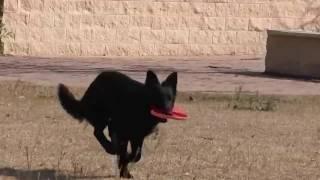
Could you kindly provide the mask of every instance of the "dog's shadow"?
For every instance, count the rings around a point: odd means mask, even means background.
[[[53,169],[44,169],[28,170],[5,167],[6,168],[0,168],[0,178],[1,180],[1,176],[13,177],[16,179],[21,180],[26,179],[31,180],[35,179],[40,180],[52,180],[50,179],[57,180],[61,180],[80,179],[104,179],[115,178],[115,176],[111,175],[102,176],[98,176],[76,175],[62,174],[57,171]]]

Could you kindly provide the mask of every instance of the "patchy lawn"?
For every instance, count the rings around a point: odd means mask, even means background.
[[[184,122],[172,121],[160,125],[160,134],[150,136],[146,142],[142,160],[130,168],[136,179],[280,179],[320,179],[320,96],[271,96],[245,95],[240,90],[231,95],[204,94],[196,93],[190,94],[182,93],[177,102],[189,112],[190,119]],[[106,154],[94,137],[92,126],[85,124],[80,124],[65,113],[59,105],[55,95],[56,89],[52,87],[40,86],[18,81],[1,81],[0,89],[0,179],[92,179],[96,178],[109,179],[115,178],[116,172],[115,159],[111,156]],[[82,88],[73,88],[72,92],[77,92],[78,98],[83,92]]]

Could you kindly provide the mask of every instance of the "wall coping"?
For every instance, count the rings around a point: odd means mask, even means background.
[[[320,33],[316,32],[308,31],[304,31],[300,30],[302,31],[292,30],[267,30],[268,35],[277,36],[287,36],[303,38],[316,38],[320,39]]]

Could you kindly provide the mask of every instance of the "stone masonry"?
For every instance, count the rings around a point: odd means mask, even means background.
[[[286,30],[291,29],[301,29],[315,31],[320,31],[320,0],[193,0],[4,0],[4,25],[15,35],[5,39],[5,53],[16,55],[49,56],[198,56],[221,55],[261,55],[265,54],[267,34],[265,30],[270,29]]]

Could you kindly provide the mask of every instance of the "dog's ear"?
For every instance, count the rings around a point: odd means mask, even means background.
[[[162,82],[162,85],[165,86],[169,86],[173,88],[174,90],[175,91],[176,91],[177,83],[178,76],[177,72],[174,72],[170,74],[166,79],[166,80]]]
[[[149,70],[147,72],[145,83],[145,85],[159,85],[160,83],[160,81],[159,81],[157,76],[153,71]]]

